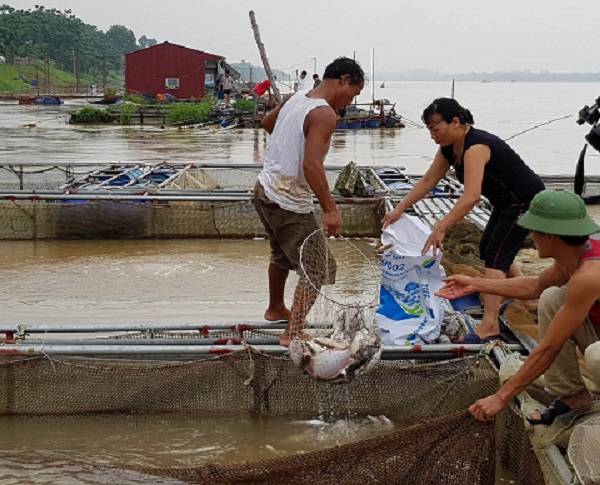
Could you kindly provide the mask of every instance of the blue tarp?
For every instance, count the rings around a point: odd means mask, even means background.
[[[35,100],[35,104],[54,105],[59,105],[64,103],[63,101],[56,97],[44,97],[42,98],[38,98]]]

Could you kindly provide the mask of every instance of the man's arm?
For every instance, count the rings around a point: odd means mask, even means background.
[[[279,113],[285,104],[290,98],[288,97],[283,100],[283,102],[274,109],[267,115],[263,118],[261,122],[261,126],[270,134],[273,132]]]
[[[331,137],[337,125],[336,115],[333,110],[326,107],[320,107],[312,110],[306,118],[304,128],[306,140],[303,165],[305,178],[318,200],[324,212],[324,228],[330,234],[336,237],[339,233],[341,226],[341,216],[331,194],[325,173],[324,160],[327,153]]]
[[[477,292],[524,300],[537,299],[545,289],[554,286],[562,286],[568,281],[568,277],[563,267],[555,263],[542,271],[538,276],[527,276],[505,279],[496,279],[476,278],[458,275],[452,276],[445,279],[446,285],[438,291],[435,295],[445,298],[451,299],[463,297]]]
[[[484,421],[492,419],[509,401],[543,374],[551,365],[565,344],[582,324],[591,307],[600,295],[600,280],[597,275],[598,266],[594,269],[581,270],[570,279],[567,289],[565,303],[556,314],[549,326],[545,336],[530,354],[521,368],[497,393],[489,397],[478,401],[469,409],[476,418]]]

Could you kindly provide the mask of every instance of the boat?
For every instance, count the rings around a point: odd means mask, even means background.
[[[383,82],[380,84],[380,88],[385,88],[385,82]]]
[[[381,99],[370,103],[356,103],[348,106],[344,115],[338,120],[337,129],[341,130],[352,129],[393,128],[404,128],[405,124],[403,123],[402,116],[395,111],[396,103],[392,103],[386,99]]]

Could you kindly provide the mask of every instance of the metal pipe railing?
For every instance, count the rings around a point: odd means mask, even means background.
[[[149,323],[133,324],[129,323],[117,324],[113,323],[93,324],[0,324],[0,333],[26,334],[27,333],[68,333],[75,332],[92,333],[115,332],[135,332],[188,330],[189,331],[228,330],[234,329],[238,330],[269,329],[284,329],[286,325],[286,321],[276,321],[272,322],[268,321],[250,321],[237,323],[225,322],[214,322],[206,324],[195,322],[167,323]]]
[[[80,356],[91,355],[117,355],[121,354],[143,356],[178,355],[209,355],[229,353],[243,350],[248,347],[241,345],[178,345],[174,344],[166,345],[138,345],[137,343],[129,345],[123,345],[111,343],[91,345],[87,344],[61,345],[47,341],[42,345],[28,343],[0,345],[0,355],[19,355],[23,356],[46,355],[76,355]],[[429,355],[444,354],[449,354],[455,357],[461,357],[467,354],[480,353],[485,345],[470,344],[462,345],[431,344],[420,346],[384,346],[382,350],[382,356],[410,360],[421,354]],[[281,355],[288,351],[287,347],[276,345],[257,345],[252,347],[268,354]],[[519,345],[512,344],[516,350],[523,347]]]

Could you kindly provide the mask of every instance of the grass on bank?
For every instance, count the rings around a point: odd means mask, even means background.
[[[170,124],[197,124],[202,123],[208,120],[216,102],[215,98],[211,96],[207,96],[198,103],[175,103],[169,106],[167,121]]]
[[[5,92],[20,91],[37,88],[19,78],[19,74],[23,75],[30,83],[35,78],[42,85],[45,78],[45,69],[44,62],[40,61],[36,61],[29,66],[15,66],[4,64],[0,64],[0,93]],[[72,85],[76,83],[76,79],[73,73],[61,70],[56,68],[53,62],[50,62],[50,67],[49,71],[51,84],[60,85],[68,84]],[[98,80],[88,74],[83,74],[80,78],[80,84],[84,85],[89,84],[101,84],[103,80]],[[122,80],[114,72],[110,72],[107,76],[107,83],[111,85],[122,85]]]
[[[100,108],[92,106],[85,106],[80,108],[76,113],[72,114],[69,122],[72,123],[95,124],[103,123],[107,123],[111,121],[110,112],[108,109]]]
[[[253,100],[249,99],[237,99],[233,104],[234,109],[249,112],[253,111],[254,107],[254,103]]]

